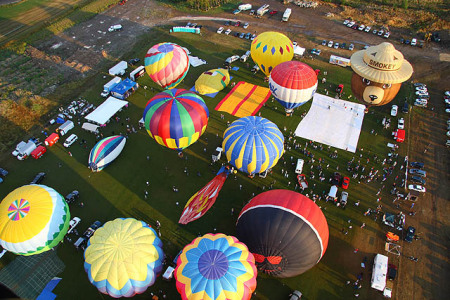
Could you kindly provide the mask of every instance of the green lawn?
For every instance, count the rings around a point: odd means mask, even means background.
[[[0,188],[0,199],[13,189],[29,182],[37,172],[43,171],[48,174],[43,183],[54,188],[64,195],[75,189],[79,190],[84,207],[71,206],[71,215],[80,217],[82,222],[78,229],[82,233],[95,219],[104,222],[120,217],[134,217],[155,226],[156,219],[162,223],[162,237],[165,252],[170,259],[197,235],[216,231],[234,235],[237,214],[253,193],[258,194],[275,179],[275,188],[293,189],[293,184],[288,188],[288,181],[296,182],[293,177],[295,166],[291,166],[291,155],[295,159],[306,157],[295,150],[287,151],[271,174],[264,179],[257,177],[251,179],[241,173],[228,178],[215,204],[204,217],[187,225],[180,226],[177,222],[187,200],[213,177],[220,167],[220,163],[210,166],[212,151],[220,145],[226,122],[236,120],[233,116],[226,114],[225,120],[220,120],[220,113],[213,109],[230,90],[228,86],[214,98],[203,97],[208,106],[210,114],[208,128],[199,141],[185,150],[185,158],[180,159],[175,151],[164,148],[151,139],[144,129],[130,136],[122,153],[115,162],[99,173],[91,173],[87,166],[88,154],[95,141],[94,137],[77,127],[72,131],[88,141],[87,150],[77,143],[69,149],[72,153],[72,158],[61,143],[51,147],[44,157],[37,161],[31,158],[21,163],[11,157],[3,166],[11,172]],[[295,289],[302,291],[307,299],[347,299],[353,296],[353,290],[344,283],[358,271],[359,262],[349,256],[354,247],[354,230],[345,236],[340,233],[341,228],[348,225],[347,220],[352,219],[355,224],[366,222],[368,228],[379,231],[380,224],[364,218],[362,213],[369,207],[375,208],[375,195],[380,183],[358,184],[352,179],[349,190],[350,198],[348,208],[343,210],[329,203],[318,203],[324,210],[330,229],[330,239],[327,253],[318,265],[303,275],[282,280],[259,274],[255,299],[287,299],[288,294]],[[177,88],[191,89],[201,72],[221,66],[224,59],[232,54],[241,54],[250,47],[250,42],[223,35],[212,39],[192,34],[168,34],[166,28],[155,30],[139,41],[133,51],[124,57],[143,57],[150,46],[162,41],[171,41],[187,47],[195,55],[206,60],[209,64],[190,69],[188,75]],[[66,265],[65,271],[60,275],[63,279],[54,291],[61,299],[106,299],[88,281],[83,268],[83,254],[75,249],[72,244],[64,243],[57,247],[58,255]],[[367,173],[374,164],[372,158],[374,153],[383,158],[389,150],[384,145],[390,141],[390,131],[382,131],[380,121],[389,111],[389,105],[381,108],[371,108],[370,113],[366,114],[358,146],[365,149],[362,161]],[[136,128],[148,99],[161,90],[146,75],[138,80],[140,85],[149,87],[146,91],[142,88],[129,98],[130,104],[129,108],[120,113],[121,122],[112,121],[103,131],[105,136],[125,131],[121,121],[128,117]],[[301,119],[300,115],[309,109],[309,103],[296,110],[293,117],[287,118],[280,104],[268,100],[267,105],[261,109],[262,116],[276,123],[281,130],[286,126],[287,132],[294,131]],[[350,85],[351,70],[328,64],[323,57],[316,60],[302,59],[311,66],[328,72],[326,88],[333,91],[340,82],[345,84],[345,94],[351,94]],[[330,151],[325,145],[324,150],[307,149],[331,165],[325,172],[326,179],[338,168],[343,175],[350,176],[346,169],[347,161],[357,155],[338,150],[339,157],[336,161],[329,158]],[[100,93],[102,85],[108,81],[99,74],[80,95],[97,105],[101,103]],[[150,292],[165,291],[169,299],[179,299],[174,280],[168,282],[158,279],[156,284],[137,299],[150,299]],[[232,81],[245,81],[265,86],[261,72],[255,76],[246,68],[246,64],[238,62],[239,72],[231,71]],[[310,186],[316,185],[314,191],[319,194],[329,189],[329,183],[309,179],[310,165],[306,164],[305,170]],[[366,280],[365,286],[360,292],[362,299],[381,297],[369,288]],[[281,176],[281,168],[290,169],[291,179]],[[397,99],[403,99],[410,91],[403,87]],[[9,253],[0,262],[4,265],[15,257]],[[359,207],[352,205],[357,199],[362,201]],[[144,190],[149,191],[149,199],[144,199]],[[179,188],[179,194],[172,191],[173,185]],[[186,166],[190,172],[188,177],[183,171]],[[385,183],[388,191],[392,177]],[[306,141],[296,138],[303,147]],[[369,134],[372,129],[376,129],[377,135]],[[232,206],[236,210],[233,216],[230,212]],[[53,126],[48,129],[52,132],[57,126]],[[370,156],[370,164],[364,163]],[[323,92],[321,84],[318,92]],[[242,191],[237,187],[243,185]]]

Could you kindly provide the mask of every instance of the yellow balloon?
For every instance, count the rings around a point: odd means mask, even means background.
[[[292,41],[288,37],[283,34],[276,32],[264,32],[256,37],[253,41],[251,45],[251,56],[254,62],[257,63],[263,73],[267,76],[269,76],[274,67],[283,62],[292,60],[294,54],[293,45]]]
[[[229,84],[230,80],[230,76],[228,70],[224,69],[214,69],[205,72],[201,74],[195,83],[195,88],[198,93],[202,95],[215,93],[223,89]]]

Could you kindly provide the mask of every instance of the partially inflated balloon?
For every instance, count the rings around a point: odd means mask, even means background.
[[[264,32],[256,37],[253,41],[251,45],[251,56],[253,61],[257,63],[263,73],[268,76],[275,67],[279,64],[286,61],[290,61],[293,57],[294,53],[292,41],[288,37],[283,34],[276,32]]]
[[[195,88],[200,95],[215,93],[221,90],[227,86],[230,81],[230,76],[228,70],[222,69],[213,69],[202,73],[195,83]]]
[[[145,57],[145,68],[147,73],[154,82],[164,88],[173,88],[179,84],[185,77],[189,69],[189,59],[187,54],[183,48],[176,44],[167,42],[155,45],[149,49]]]

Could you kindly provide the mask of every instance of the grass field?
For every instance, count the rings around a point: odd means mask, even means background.
[[[75,189],[79,190],[84,207],[71,206],[71,215],[80,217],[82,222],[78,229],[82,233],[95,219],[104,222],[120,217],[133,217],[154,225],[157,219],[163,224],[161,230],[165,253],[171,259],[197,235],[216,231],[233,235],[238,212],[251,197],[252,193],[258,194],[276,180],[274,188],[293,189],[294,177],[295,166],[291,166],[291,157],[308,159],[302,154],[293,150],[286,152],[271,174],[264,179],[257,177],[251,179],[241,173],[228,178],[214,206],[203,218],[187,225],[179,226],[177,222],[186,201],[212,178],[219,168],[220,163],[210,166],[212,151],[220,145],[227,121],[234,121],[234,116],[226,115],[222,121],[214,108],[229,91],[229,86],[214,98],[203,97],[210,111],[209,126],[199,141],[185,150],[185,158],[180,159],[175,151],[163,148],[150,138],[144,129],[130,136],[122,153],[115,162],[99,173],[91,173],[87,166],[89,150],[95,143],[95,138],[78,127],[72,131],[88,141],[86,149],[77,143],[67,150],[60,143],[50,148],[43,158],[37,161],[31,158],[22,162],[10,158],[2,167],[10,171],[0,190],[0,199],[15,188],[28,183],[37,172],[43,171],[48,174],[43,183],[54,188],[64,195]],[[367,230],[374,231],[381,237],[380,223],[363,217],[363,212],[369,207],[376,208],[375,193],[382,183],[358,184],[352,179],[349,189],[350,198],[348,208],[343,210],[329,203],[317,203],[322,207],[330,228],[330,239],[328,251],[318,265],[303,275],[281,280],[259,274],[257,292],[254,299],[285,299],[292,290],[297,289],[305,293],[305,299],[347,299],[353,296],[353,290],[344,284],[357,274],[360,261],[352,258],[356,232],[362,222],[366,222]],[[150,46],[162,41],[174,42],[186,47],[196,56],[206,60],[209,64],[190,69],[187,77],[177,88],[191,89],[201,72],[221,66],[224,59],[232,54],[241,54],[251,46],[248,41],[220,35],[220,45],[193,34],[167,34],[167,28],[158,28],[140,40],[131,53],[127,53],[126,57],[142,57]],[[67,242],[57,247],[58,255],[66,265],[65,271],[60,275],[63,279],[54,291],[61,299],[106,299],[88,281],[83,268],[83,255]],[[388,152],[386,142],[391,142],[390,130],[382,131],[380,121],[389,111],[389,107],[373,108],[365,117],[358,146],[364,150],[361,162],[366,168],[366,175],[372,166],[381,170],[380,165],[373,162],[373,154],[383,159]],[[106,136],[125,132],[125,117],[131,117],[130,124],[136,127],[147,101],[160,90],[146,75],[138,80],[141,86],[149,86],[147,90],[141,88],[128,99],[131,104],[128,109],[119,114],[121,122],[112,121],[102,132]],[[345,84],[345,95],[351,94],[350,87],[351,70],[333,66],[321,59],[302,59],[311,66],[328,72],[326,86],[319,84],[319,92],[326,88],[332,92],[339,83]],[[309,109],[309,103],[296,110],[293,117],[286,118],[282,106],[270,100],[261,110],[262,116],[276,123],[280,129],[287,128],[285,135],[294,130],[301,119],[300,115]],[[350,175],[346,170],[347,162],[354,157],[357,161],[360,156],[338,150],[338,159],[332,159],[328,156],[334,149],[328,150],[326,145],[323,150],[308,148],[315,155],[316,161],[320,156],[330,168],[324,171],[326,179],[338,168],[345,177]],[[83,90],[81,96],[98,105],[102,102],[99,95],[102,85],[108,81],[100,74],[89,83],[89,89]],[[150,299],[150,292],[164,291],[170,299],[179,299],[174,280],[168,283],[159,278],[156,284],[137,299]],[[244,81],[265,86],[262,73],[253,75],[244,63],[238,62],[239,71],[231,73],[234,81]],[[311,187],[315,184],[314,193],[319,194],[329,189],[329,183],[308,178],[312,165],[307,163],[304,171]],[[367,280],[360,293],[361,299],[376,299],[382,297],[369,288]],[[341,228],[348,226],[347,219],[352,219],[354,229],[345,236],[340,233]],[[410,93],[409,88],[403,87],[397,99],[402,99]],[[14,259],[14,255],[9,254],[0,261],[1,266]],[[281,175],[281,168],[290,170],[290,179]],[[393,176],[385,183],[388,188],[383,191],[382,196],[387,195]],[[173,184],[179,189],[179,194],[172,191]],[[352,204],[358,200],[362,202],[358,208]],[[306,141],[296,138],[303,148]],[[143,198],[146,189],[149,193],[148,199]],[[189,171],[189,177],[184,172],[185,166]],[[378,135],[370,133],[374,128]],[[232,207],[235,212],[233,216],[230,212]],[[400,153],[406,152],[403,146]],[[69,157],[68,150],[74,155]],[[370,163],[364,163],[370,157]],[[227,162],[222,158],[221,163]]]

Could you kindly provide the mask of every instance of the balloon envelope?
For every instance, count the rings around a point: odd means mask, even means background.
[[[198,93],[202,95],[215,93],[225,88],[229,84],[230,80],[230,76],[228,70],[224,69],[214,69],[205,72],[201,74],[195,83],[195,88]]]
[[[326,251],[329,235],[327,222],[321,210],[312,200],[298,193],[287,190],[271,190],[258,195],[251,200],[242,210],[237,220],[237,238],[246,244],[255,257],[257,268],[261,271],[277,277],[292,277],[303,273],[317,264]]]
[[[84,254],[85,259],[84,268],[88,275],[90,282],[101,292],[116,298],[123,297],[131,297],[137,294],[145,292],[148,287],[154,284],[156,277],[162,272],[162,263],[164,259],[164,254],[162,250],[162,243],[154,229],[150,228],[146,223],[131,218],[108,221],[104,226],[98,229],[90,239]]]
[[[67,232],[70,220],[70,214],[68,206],[63,197],[52,188],[42,185],[26,185],[16,189],[7,195],[0,204],[0,245],[5,249],[20,255],[29,255],[38,254],[51,249],[59,243]]]
[[[235,121],[224,131],[224,139],[222,145],[228,161],[239,170],[252,175],[263,172],[275,166],[279,159],[282,155],[284,150],[284,136],[274,123],[262,117],[248,116]]]
[[[207,299],[214,300],[218,299],[241,300],[246,300],[251,298],[252,294],[256,287],[256,279],[257,273],[253,256],[244,244],[240,242],[234,237],[221,234],[207,234],[202,237],[197,238],[190,244],[184,248],[178,259],[175,274],[177,289],[183,300],[202,300]]]
[[[147,53],[144,60],[146,72],[154,82],[164,88],[173,88],[179,84],[184,79],[189,69],[189,59],[187,54],[183,48],[176,44],[166,42],[157,44],[150,48]]]
[[[253,41],[251,45],[251,56],[254,62],[257,63],[263,73],[268,76],[275,67],[279,64],[286,61],[290,61],[293,57],[294,53],[293,44],[289,38],[283,34],[276,32],[264,32],[256,37]]]
[[[317,76],[315,72],[311,67],[304,63],[296,61],[287,61],[289,62],[284,62],[276,66],[271,73],[269,79],[269,87],[275,99],[289,112],[293,110],[293,109],[302,105],[312,98],[317,88]]]
[[[122,151],[124,147],[126,142],[126,138],[120,135],[116,135],[102,139],[93,147],[90,153],[88,163],[89,168],[94,172],[98,172],[102,170],[118,157],[118,156]]]
[[[143,114],[144,124],[150,136],[159,144],[172,149],[182,150],[197,141],[206,129],[210,112],[202,98],[193,92],[181,89],[172,89],[166,90],[156,95],[148,102]]]

